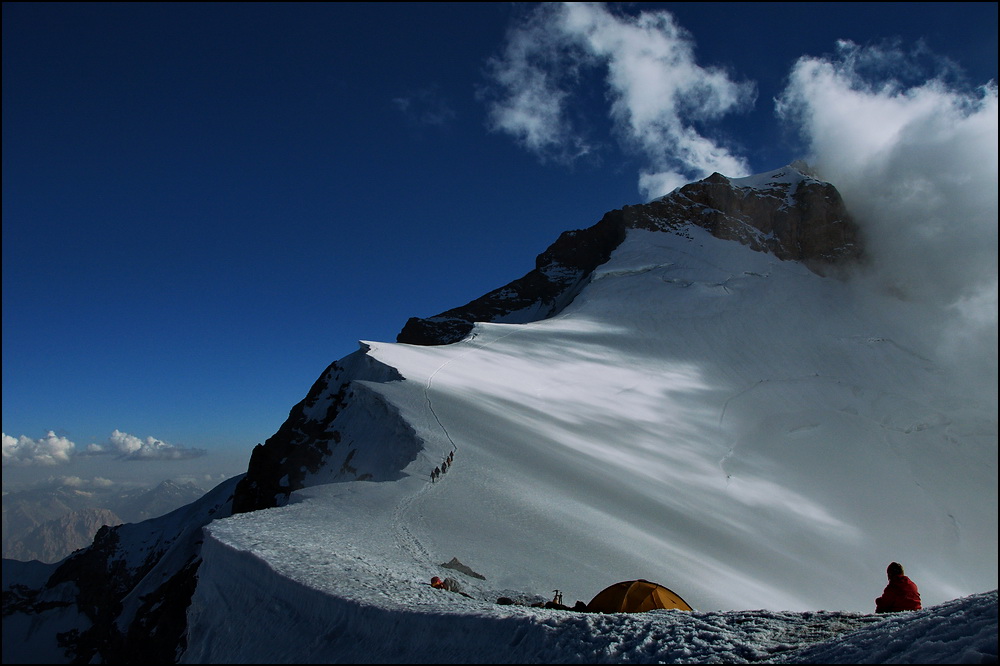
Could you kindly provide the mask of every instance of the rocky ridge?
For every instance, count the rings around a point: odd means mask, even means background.
[[[819,275],[862,257],[858,230],[835,187],[808,174],[806,166],[800,163],[743,179],[730,179],[717,173],[646,204],[632,205],[606,213],[595,225],[583,230],[566,231],[536,259],[535,270],[465,305],[428,318],[410,318],[397,337],[399,344],[440,345],[461,341],[477,322],[524,323],[550,318],[564,309],[587,283],[593,270],[608,260],[631,228],[681,234],[692,224],[703,227],[719,238],[737,241],[757,251],[771,253],[780,259],[801,261]],[[323,468],[338,470],[328,481],[368,478],[372,471],[358,466],[353,459],[360,446],[345,439],[342,424],[350,420],[341,416],[356,391],[368,392],[354,380],[385,382],[403,379],[393,369],[382,366],[365,354],[364,348],[328,367],[275,435],[254,448],[246,478],[238,485],[233,505],[234,514],[282,505],[293,491],[305,486],[305,478]],[[402,444],[398,436],[395,445],[416,455],[420,443]],[[381,405],[390,421],[395,417],[391,405]],[[412,458],[400,457],[400,470]]]
[[[839,265],[862,258],[859,232],[835,186],[812,177],[807,166],[798,161],[781,169],[741,179],[731,179],[716,173],[648,203],[628,206],[606,213],[598,223],[586,229],[564,232],[548,249],[536,258],[536,267],[526,275],[467,304],[427,318],[411,317],[397,337],[397,342],[421,345],[451,344],[467,336],[475,322],[524,323],[555,316],[572,301],[596,267],[607,261],[631,228],[677,233],[690,223],[704,228],[718,238],[737,241],[757,251],[768,252],[781,259],[799,261],[823,276]]]

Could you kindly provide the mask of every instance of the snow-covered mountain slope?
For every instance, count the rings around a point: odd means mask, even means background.
[[[720,612],[663,610],[634,614],[603,614],[495,604],[469,585],[475,579],[459,576],[472,598],[410,582],[410,566],[402,568],[393,556],[393,536],[380,532],[381,524],[349,521],[342,528],[330,525],[329,501],[348,491],[341,483],[304,490],[299,504],[260,512],[252,521],[257,528],[284,535],[281,558],[272,557],[273,540],[252,538],[250,531],[237,527],[249,514],[213,524],[213,532],[222,539],[207,539],[198,587],[189,612],[190,630],[182,663],[788,663],[996,663],[997,591],[968,596],[917,612],[886,615],[838,611],[797,612],[758,610]],[[289,531],[288,512],[296,516],[293,524],[302,530]]]
[[[351,483],[323,497],[332,530],[354,521],[343,542],[328,543],[321,524],[309,524],[320,553],[351,547],[361,562],[368,547],[394,553],[410,577],[393,585],[419,585],[454,556],[480,573],[493,589],[563,590],[566,599],[586,600],[619,579],[646,578],[670,586],[697,609],[871,610],[887,562],[899,559],[912,570],[929,604],[996,587],[996,431],[987,406],[971,405],[920,347],[919,337],[894,324],[900,303],[859,297],[848,283],[820,277],[796,262],[786,262],[689,226],[672,233],[632,230],[570,306],[554,318],[526,324],[478,324],[462,342],[436,347],[365,342],[362,354],[402,375],[403,381],[357,381],[355,390],[374,393],[411,428],[420,450],[395,483]],[[287,539],[262,512],[211,527],[210,534],[225,543],[276,541],[263,555],[279,568]],[[381,419],[372,418],[367,443],[374,450],[384,441]],[[429,474],[454,450],[454,464],[435,484]],[[328,481],[332,471],[326,467],[303,481],[307,487]],[[351,543],[351,534],[382,534],[380,544]],[[284,508],[283,523],[295,524],[298,504]],[[367,441],[355,416],[351,438]]]
[[[957,612],[949,602],[997,588],[997,405],[982,403],[940,359],[908,314],[918,306],[832,275],[841,260],[863,256],[836,190],[792,168],[746,179],[710,177],[648,204],[610,213],[591,229],[567,233],[539,258],[537,272],[454,311],[409,324],[397,343],[368,341],[326,369],[276,434],[253,452],[245,478],[231,480],[181,515],[105,531],[91,548],[63,562],[41,592],[19,590],[20,616],[4,617],[4,635],[62,636],[71,656],[94,662],[155,656],[154,661],[602,661],[713,660],[711,649],[693,650],[699,634],[720,640],[718,657],[733,661],[781,660],[810,643],[868,625],[889,561],[901,561],[922,590],[927,621]],[[495,604],[500,596],[537,602],[560,590],[567,605],[588,601],[610,583],[646,578],[672,588],[699,612],[609,616]],[[995,643],[995,613],[942,659],[953,660],[966,646]],[[428,587],[432,575],[459,578],[469,598]],[[989,618],[994,592],[959,604]],[[128,580],[102,599],[97,586],[124,573]],[[443,565],[456,559],[479,574],[469,577]],[[908,620],[874,618],[883,632]],[[765,640],[744,626],[769,626]],[[444,653],[432,651],[443,635],[451,645]]]
[[[526,275],[467,304],[427,318],[412,317],[397,337],[398,342],[425,345],[450,344],[470,334],[474,322],[523,323],[548,318],[560,312],[589,280],[594,269],[608,260],[630,229],[666,231],[694,225],[707,229],[716,237],[740,242],[756,250],[768,252],[781,259],[801,261],[819,274],[864,257],[858,228],[835,187],[810,175],[807,165],[797,162],[782,168],[746,178],[730,179],[718,173],[679,188],[647,204],[631,205],[606,213],[598,223],[586,229],[566,231],[536,259],[536,268]]]

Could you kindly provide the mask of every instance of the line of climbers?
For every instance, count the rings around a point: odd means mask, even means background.
[[[438,478],[445,473],[446,473],[453,461],[454,451],[451,451],[441,465],[435,468],[431,473],[431,481],[436,482]]]

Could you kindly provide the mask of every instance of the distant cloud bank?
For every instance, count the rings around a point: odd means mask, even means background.
[[[75,488],[109,488],[115,485],[114,481],[101,477],[95,477],[88,479],[73,475],[75,476],[68,476],[50,477],[50,482],[56,485],[61,486]]]
[[[75,456],[112,455],[121,460],[183,460],[204,456],[207,452],[202,449],[188,448],[172,445],[152,437],[140,438],[120,431],[116,429],[104,444],[89,444],[84,452],[77,452],[75,443],[50,431],[43,438],[35,439],[22,435],[16,438],[2,433],[2,458],[4,466],[33,466],[58,465],[70,463]]]

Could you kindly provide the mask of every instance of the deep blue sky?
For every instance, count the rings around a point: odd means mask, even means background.
[[[644,200],[637,181],[644,157],[620,143],[607,121],[608,109],[599,74],[585,74],[570,110],[593,150],[571,163],[543,159],[489,124],[489,105],[497,90],[487,62],[504,53],[506,35],[537,7],[502,3],[167,3],[3,3],[3,433],[37,439],[50,430],[82,446],[105,442],[114,429],[184,448],[251,447],[271,435],[328,364],[355,350],[359,339],[393,340],[409,316],[428,316],[461,304],[524,274],[561,231],[593,225],[606,211]],[[725,68],[732,80],[756,85],[754,105],[693,126],[740,154],[755,172],[780,166],[802,155],[793,133],[776,119],[773,102],[797,58],[832,53],[839,38],[867,46],[893,40],[908,53],[918,48],[957,64],[950,80],[970,88],[997,77],[997,3],[644,3],[616,8],[618,15],[665,9],[691,34],[698,66]]]

